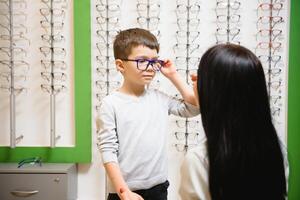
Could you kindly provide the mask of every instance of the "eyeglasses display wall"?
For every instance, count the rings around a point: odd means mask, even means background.
[[[114,65],[112,43],[117,31],[135,27],[141,27],[149,30],[158,37],[161,46],[160,59],[170,58],[176,65],[177,70],[191,87],[190,74],[195,73],[202,55],[210,46],[220,43],[233,43],[242,45],[253,51],[260,59],[264,67],[274,124],[281,139],[286,142],[287,94],[288,50],[289,0],[255,0],[251,1],[241,0],[215,0],[211,1],[195,0],[111,0],[92,0],[92,38],[93,88],[93,116],[96,116],[97,105],[101,104],[101,99],[121,84],[122,80]],[[176,185],[179,179],[178,174],[181,160],[188,149],[200,143],[204,137],[200,116],[191,119],[187,119],[170,116],[169,145],[169,161],[172,166],[169,170],[171,185],[169,199],[178,199]],[[154,81],[149,87],[155,87],[175,97],[180,97],[174,86],[162,75],[158,73]]]
[[[0,138],[0,146],[18,147],[39,146],[48,146],[52,147],[61,146],[74,146],[75,138],[74,132],[73,73],[73,27],[72,0],[0,0],[0,103],[0,119],[1,123]]]

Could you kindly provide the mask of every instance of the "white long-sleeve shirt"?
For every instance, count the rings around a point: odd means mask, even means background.
[[[179,191],[182,200],[211,200],[209,189],[208,178],[208,172],[209,168],[207,151],[206,140],[203,140],[201,144],[198,146],[189,150],[186,155],[181,167],[181,179]]]
[[[207,149],[206,140],[204,139],[200,145],[188,151],[182,164],[181,169],[181,179],[179,191],[182,200],[211,200],[210,192],[209,190],[208,173],[209,167]],[[288,186],[289,166],[287,156],[287,150],[284,144],[280,140],[280,145],[283,156],[284,161],[285,173],[287,188],[288,190]]]
[[[114,162],[118,164],[122,173],[124,179],[128,186],[131,190],[146,189],[150,188],[167,180],[167,164],[166,139],[168,131],[168,115],[171,114],[184,117],[192,117],[199,114],[199,110],[197,107],[187,104],[182,101],[171,97],[157,90],[149,89],[144,92],[140,97],[135,97],[116,91],[103,99],[99,115],[101,122],[101,129],[98,133],[98,147],[102,155],[103,163]],[[115,192],[111,182],[108,180],[108,188],[109,192]]]

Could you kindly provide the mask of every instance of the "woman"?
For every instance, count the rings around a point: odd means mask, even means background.
[[[198,97],[206,139],[204,143],[189,152],[181,168],[182,178],[180,189],[180,194],[183,200],[205,199],[220,200],[285,200],[287,193],[287,184],[288,166],[286,158],[286,149],[282,146],[272,122],[264,72],[259,59],[249,50],[241,46],[230,44],[221,44],[209,48],[200,60],[196,82],[194,89]]]

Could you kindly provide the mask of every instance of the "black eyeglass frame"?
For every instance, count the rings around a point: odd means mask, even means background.
[[[150,65],[151,65],[154,70],[156,71],[160,71],[161,67],[165,66],[163,65],[166,63],[162,60],[156,59],[147,59],[143,58],[137,59],[127,59],[123,58],[119,60],[125,61],[129,61],[136,62],[137,65],[137,69],[142,71],[147,71]],[[139,64],[139,63],[144,62],[147,61],[148,63],[145,69],[140,69]],[[158,63],[160,66],[160,67],[156,67],[158,66],[154,65]]]

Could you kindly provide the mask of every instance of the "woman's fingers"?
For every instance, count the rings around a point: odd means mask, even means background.
[[[197,81],[197,75],[195,74],[191,74],[190,77],[193,82]]]

